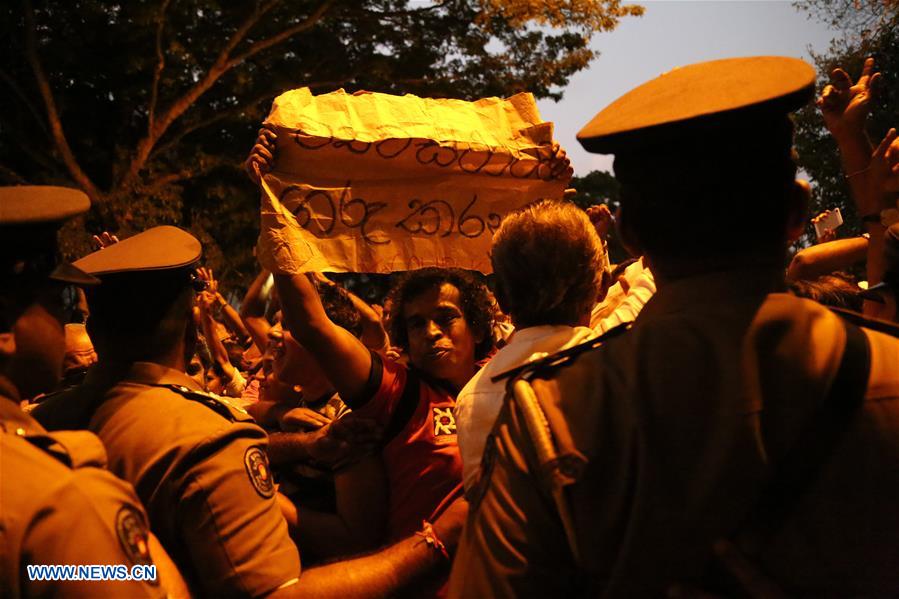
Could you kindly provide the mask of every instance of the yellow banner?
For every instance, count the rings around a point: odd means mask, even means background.
[[[489,251],[492,234],[506,213],[539,198],[561,198],[566,181],[550,179],[552,124],[541,121],[532,94],[518,94],[508,99],[488,98],[472,102],[370,93],[352,95],[339,91],[315,97],[306,88],[279,95],[266,122],[278,135],[275,169],[263,178],[262,233],[258,254],[263,265],[278,273],[321,271],[390,272],[431,266],[454,267],[490,272]]]

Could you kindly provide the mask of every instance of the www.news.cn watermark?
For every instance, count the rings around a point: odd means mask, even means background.
[[[29,581],[156,581],[157,574],[155,565],[135,565],[131,567],[124,565],[107,565],[94,564],[90,565],[26,565]]]

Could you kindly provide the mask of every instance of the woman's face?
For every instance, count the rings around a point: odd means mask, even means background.
[[[460,290],[450,283],[444,283],[438,288],[431,289],[411,298],[404,303],[401,316],[404,320],[408,341],[408,352],[411,363],[418,368],[436,378],[447,381],[460,388],[475,372],[475,350],[478,340],[465,318],[461,303]]]

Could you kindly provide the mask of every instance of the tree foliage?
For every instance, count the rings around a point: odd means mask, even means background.
[[[804,0],[795,4],[809,13],[810,17],[822,20],[841,33],[825,52],[813,55],[818,71],[819,93],[829,81],[829,74],[836,66],[845,69],[854,80],[860,74],[866,57],[873,56],[882,75],[880,87],[870,115],[868,133],[876,146],[889,128],[899,126],[899,64],[899,4],[891,0]],[[817,212],[839,206],[846,221],[846,234],[859,234],[862,230],[849,195],[849,189],[842,171],[836,144],[825,127],[819,110],[813,105],[809,105],[798,114],[796,120],[796,147],[801,167],[811,176],[814,191],[812,210]]]
[[[595,56],[588,44],[594,34],[613,29],[621,17],[641,14],[642,8],[612,0],[434,0],[430,3],[406,0],[131,0],[124,2],[89,0],[25,0],[0,7],[2,109],[0,113],[0,176],[4,183],[50,183],[76,185],[89,194],[95,204],[86,222],[73,223],[65,233],[65,250],[74,255],[86,252],[84,231],[107,229],[126,235],[157,224],[170,223],[188,227],[203,241],[208,259],[226,281],[252,275],[257,193],[240,172],[240,165],[273,98],[282,91],[306,85],[321,93],[343,88],[469,99],[529,91],[540,97],[560,98],[567,80]]]

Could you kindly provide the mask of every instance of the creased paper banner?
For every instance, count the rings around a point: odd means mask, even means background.
[[[549,179],[553,124],[541,121],[532,94],[519,94],[507,99],[489,98],[472,102],[370,93],[351,95],[342,90],[316,97],[306,88],[279,95],[266,122],[278,133],[275,170],[263,178],[262,234],[257,252],[262,265],[274,272],[345,271],[386,273],[430,266],[455,267],[490,272],[489,252],[492,235],[506,213],[539,198],[561,198],[566,182]]]

